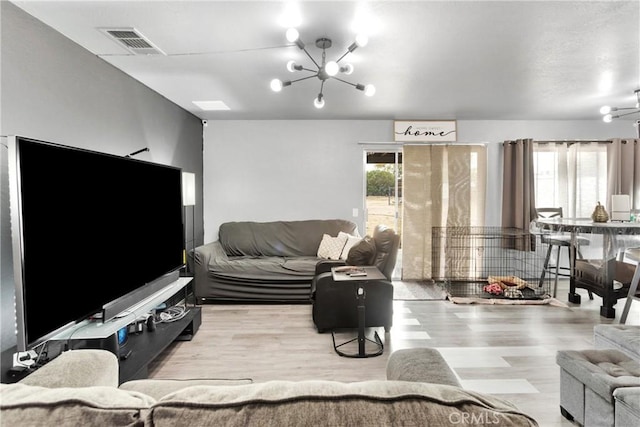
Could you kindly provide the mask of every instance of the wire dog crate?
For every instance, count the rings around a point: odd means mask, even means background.
[[[531,299],[540,299],[549,296],[551,280],[548,275],[541,280],[544,265],[545,251],[537,236],[521,229],[500,227],[434,227],[432,231],[432,279],[446,288],[449,295],[457,297],[516,298]],[[490,282],[502,287],[503,292],[493,292],[496,288],[485,288]]]

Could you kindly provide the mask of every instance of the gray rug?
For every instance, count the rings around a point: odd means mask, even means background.
[[[519,299],[497,298],[467,297],[457,297],[448,295],[448,299],[455,304],[478,304],[501,305],[549,305],[568,308],[569,306],[565,303],[548,295],[546,297],[539,299]]]
[[[394,292],[394,300],[444,300],[448,297],[445,289],[432,281],[405,281],[393,280]]]

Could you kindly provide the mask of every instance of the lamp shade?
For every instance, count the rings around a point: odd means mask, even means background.
[[[194,206],[195,204],[196,193],[195,184],[195,173],[183,172],[182,175],[182,198],[184,206]]]

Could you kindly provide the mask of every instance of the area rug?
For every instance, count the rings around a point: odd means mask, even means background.
[[[394,300],[447,300],[447,295],[446,291],[442,286],[430,281],[405,281],[393,280],[394,292]]]
[[[459,297],[447,295],[447,299],[456,304],[477,304],[500,305],[549,305],[568,308],[567,304],[553,297],[545,297],[538,299],[518,299],[496,298],[470,297]]]

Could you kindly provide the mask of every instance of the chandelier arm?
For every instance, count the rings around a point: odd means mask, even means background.
[[[323,95],[323,89],[325,81],[321,81],[320,94],[321,95]]]
[[[311,72],[316,73],[318,73],[319,70],[318,69],[314,70],[307,68],[303,67],[302,70]]]
[[[612,111],[627,110],[639,110],[638,108],[632,107],[612,107]]]
[[[291,83],[293,83],[309,79],[315,77],[317,77],[317,74],[313,74],[315,75],[312,75],[297,79],[291,81]]]
[[[346,50],[348,51],[344,53],[340,58],[335,61],[337,63],[338,63],[345,57],[350,53],[352,52],[348,50]]]
[[[311,60],[318,69],[320,69],[321,68],[315,60],[309,53],[306,49],[307,48],[304,48],[302,49],[305,53]]]
[[[331,76],[331,78],[339,81],[352,86],[355,87],[359,86],[358,85],[347,81],[337,77],[333,76]]]
[[[612,118],[619,118],[625,116],[627,116],[633,114],[640,113],[640,109],[635,109],[635,111],[628,112],[623,114],[620,114],[612,116]]]

